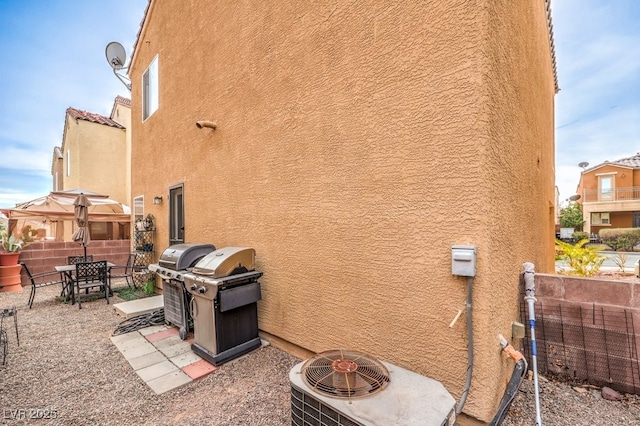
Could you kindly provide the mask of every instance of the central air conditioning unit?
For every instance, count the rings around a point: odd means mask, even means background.
[[[324,426],[410,426],[417,425],[450,426],[455,424],[455,401],[440,382],[388,363],[377,360],[365,354],[346,350],[338,349],[321,353],[306,361],[299,363],[292,368],[289,375],[291,387],[291,417],[293,426],[313,425]]]

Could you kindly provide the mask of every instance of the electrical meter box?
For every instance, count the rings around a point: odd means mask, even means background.
[[[459,276],[474,277],[476,273],[476,250],[475,246],[454,245],[452,248],[452,274]]]

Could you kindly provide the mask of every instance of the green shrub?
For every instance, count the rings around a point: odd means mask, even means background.
[[[606,258],[598,254],[595,247],[584,247],[590,240],[584,239],[573,245],[556,239],[556,252],[560,252],[560,257],[567,262],[569,266],[572,270],[571,273],[576,275],[588,277],[596,275]]]
[[[579,241],[585,239],[589,239],[589,233],[582,231],[577,231],[572,234],[572,238],[576,241]]]
[[[560,209],[559,216],[559,222],[562,228],[579,228],[581,229],[584,223],[583,217],[583,213],[582,208],[580,204],[576,202],[572,202],[567,207]]]
[[[602,229],[599,233],[601,241],[615,251],[619,250],[628,251],[633,251],[633,248],[640,243],[640,228],[615,228],[613,229]]]
[[[155,283],[153,280],[149,280],[145,282],[143,286],[143,290],[145,294],[150,295],[155,293]]]

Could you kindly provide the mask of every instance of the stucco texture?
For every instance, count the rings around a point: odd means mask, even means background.
[[[125,204],[130,205],[130,194],[126,183],[129,172],[127,168],[126,151],[126,130],[82,120],[77,120],[67,116],[65,122],[65,132],[62,146],[63,160],[63,167],[62,180],[64,189],[74,189],[79,188],[106,195],[111,199]],[[68,174],[67,170],[67,164],[71,165]],[[66,159],[70,155],[70,162]]]
[[[218,2],[152,1],[131,65],[133,133],[132,196],[145,195],[145,212],[156,216],[159,247],[168,245],[168,204],[151,205],[153,195],[167,195],[169,186],[184,183],[186,241],[256,248],[264,299],[259,304],[259,329],[314,352],[340,347],[362,351],[443,382],[457,400],[463,391],[467,362],[466,317],[448,326],[466,299],[466,279],[451,275],[451,245],[476,245],[478,256],[474,293],[475,368],[465,413],[487,422],[494,414],[513,364],[500,354],[497,333],[510,334],[511,322],[518,319],[518,277],[523,261],[533,261],[542,272],[553,269],[553,102],[554,90],[543,2],[478,1],[454,0],[435,3],[344,2]],[[142,123],[142,74],[157,54],[159,69],[159,109]],[[199,119],[217,121],[217,130],[194,126]]]

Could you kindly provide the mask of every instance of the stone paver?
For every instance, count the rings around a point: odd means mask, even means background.
[[[136,373],[157,395],[182,386],[211,373],[218,368],[195,354],[191,349],[192,337],[186,341],[180,340],[178,327],[165,325],[155,325],[125,334],[111,337],[112,341],[130,364]],[[124,302],[119,305],[117,310],[121,315],[134,313],[142,309],[141,303]]]
[[[157,378],[149,381],[148,380],[147,385],[157,394],[161,394],[168,391],[182,386],[188,383],[192,382],[192,379],[186,374],[180,370],[171,373]]]

